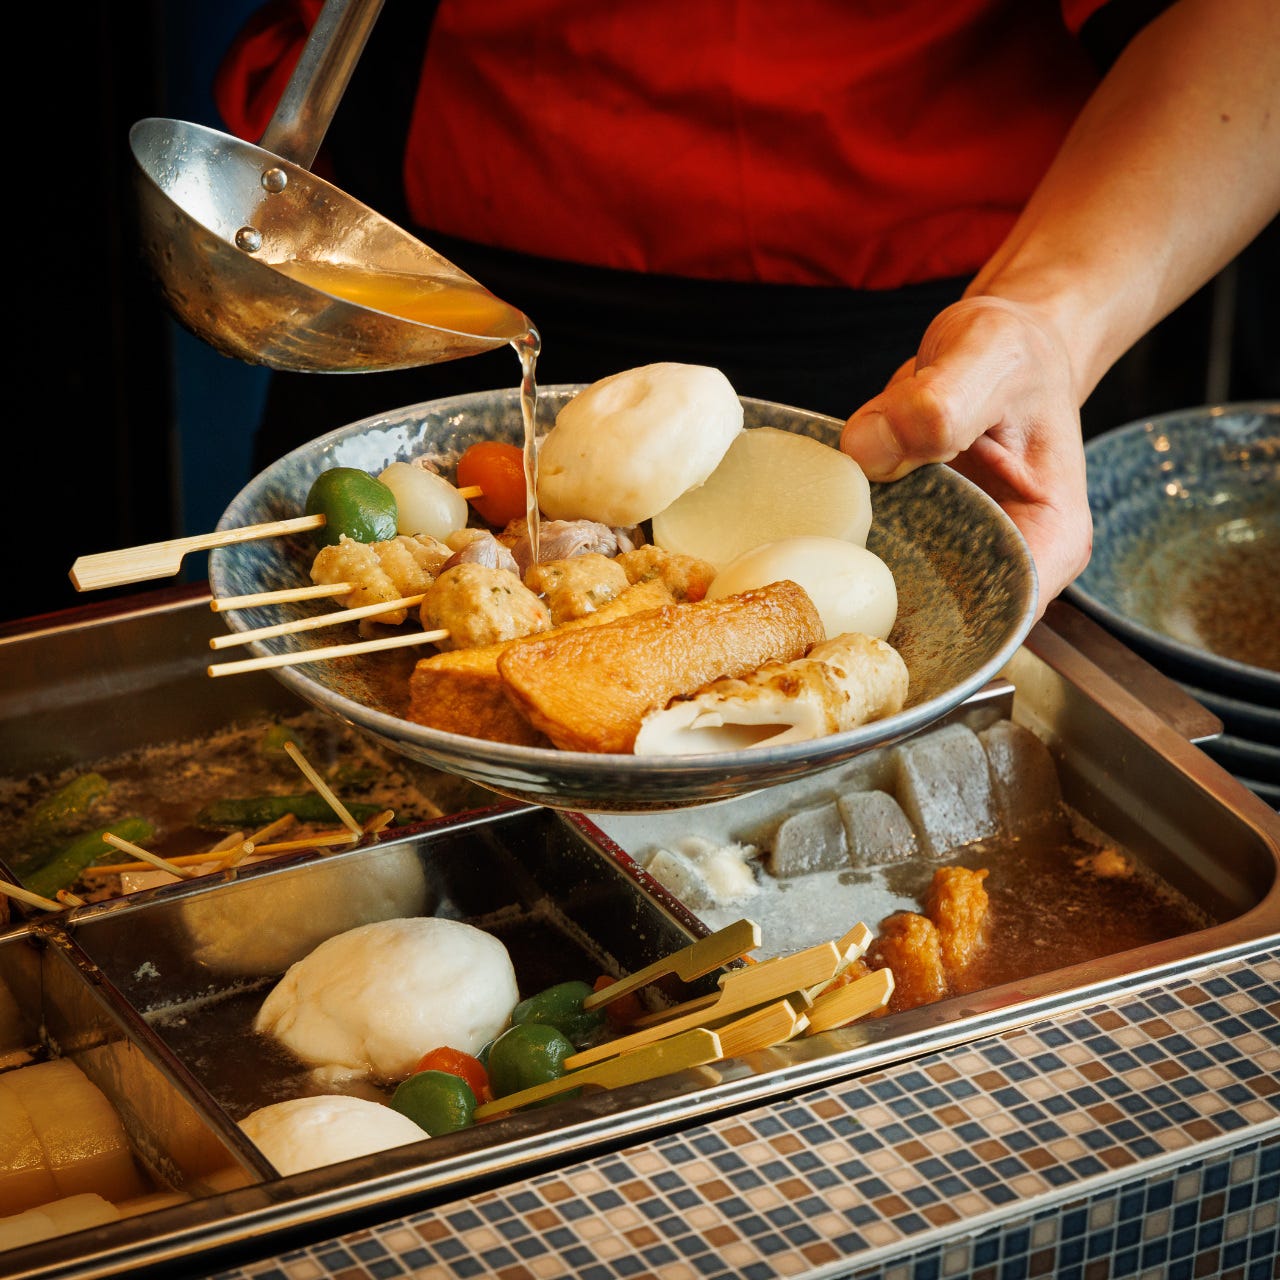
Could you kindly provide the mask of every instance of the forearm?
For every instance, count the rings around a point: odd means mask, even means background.
[[[1108,368],[1138,339],[1235,256],[1280,209],[1280,5],[1274,0],[1181,0],[1136,37],[1092,97],[1008,238],[976,278],[968,293],[993,295],[1031,306],[1060,334],[1070,357],[1077,403],[1082,403]]]

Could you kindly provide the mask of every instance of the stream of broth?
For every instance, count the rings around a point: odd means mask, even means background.
[[[292,259],[272,265],[283,274],[306,285],[364,307],[443,330],[469,336],[506,341],[516,352],[521,365],[520,400],[523,429],[523,457],[526,492],[526,509],[532,564],[540,561],[540,518],[537,505],[536,363],[541,347],[540,334],[526,316],[475,282],[308,259]]]

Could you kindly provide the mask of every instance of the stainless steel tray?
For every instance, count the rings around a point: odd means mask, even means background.
[[[566,944],[558,964],[595,964],[628,970],[703,930],[702,923],[645,875],[629,853],[654,834],[644,819],[594,820],[509,804],[430,825],[384,846],[251,871],[234,884],[173,886],[11,929],[0,944],[23,954],[52,949],[107,1019],[217,1140],[250,1183],[133,1219],[16,1251],[2,1260],[16,1277],[105,1276],[161,1270],[198,1251],[210,1270],[496,1184],[730,1109],[786,1095],[1202,968],[1280,937],[1280,818],[1183,736],[1214,731],[1214,718],[1127,673],[1124,686],[1082,652],[1092,638],[1076,628],[1076,615],[1053,609],[1005,671],[1013,718],[1035,730],[1054,752],[1068,802],[1185,894],[1208,906],[1218,923],[1180,937],[655,1081],[582,1097],[402,1149],[285,1178],[275,1177],[229,1121],[248,1100],[201,1048],[200,1033],[165,1021],[175,1000],[191,1011],[221,1016],[223,989],[184,947],[179,924],[186,904],[216,897],[272,900],[292,878],[337,875],[344,864],[410,847],[423,862],[439,908],[474,920],[500,920],[503,893],[517,898],[516,916],[540,902]],[[826,776],[769,791],[768,801],[784,809],[830,781]],[[58,1008],[79,1009],[80,999],[57,995],[70,981],[42,989]],[[704,810],[730,822],[732,805],[761,802],[750,796]],[[38,686],[27,695],[30,707],[42,706]],[[159,995],[148,965],[164,976]],[[150,618],[162,633],[174,619]],[[686,827],[705,811],[683,814]]]

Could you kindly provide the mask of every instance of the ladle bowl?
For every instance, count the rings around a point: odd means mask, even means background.
[[[150,117],[137,122],[130,131],[144,255],[171,311],[186,327],[226,355],[281,370],[312,372],[364,372],[406,368],[476,354],[508,343],[528,329],[528,321],[447,260],[379,214],[307,170],[261,148],[202,125]],[[424,323],[337,296],[294,279],[278,268],[296,261],[349,267],[353,279],[419,281],[450,288],[449,296],[472,303],[455,328]]]
[[[143,254],[171,311],[189,330],[226,355],[281,370],[309,372],[365,372],[400,369],[481,353],[520,338],[531,329],[528,319],[416,238],[309,170],[381,5],[381,0],[327,0],[259,146],[192,122],[158,118],[141,119],[129,131]]]

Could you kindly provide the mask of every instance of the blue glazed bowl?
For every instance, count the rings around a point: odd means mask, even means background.
[[[430,729],[402,718],[409,671],[422,650],[405,649],[274,668],[271,672],[294,692],[400,754],[469,779],[506,797],[557,808],[588,812],[662,811],[714,802],[837,765],[863,751],[895,741],[929,724],[993,679],[1023,641],[1036,615],[1035,571],[1024,540],[1000,508],[979,489],[948,468],[931,465],[892,485],[873,486],[873,524],[868,544],[893,570],[899,596],[898,622],[890,639],[904,656],[912,679],[909,704],[895,716],[823,739],[721,753],[665,757],[581,753],[508,745]],[[448,474],[464,448],[481,439],[522,440],[518,393],[514,390],[477,393],[415,405],[342,427],[291,452],[260,474],[231,502],[218,527],[227,529],[299,515],[314,477],[334,466],[353,466],[375,474],[394,461],[427,454]],[[221,547],[210,554],[210,582],[215,596],[231,596],[306,584],[317,544],[307,535]],[[746,425],[790,429],[836,446],[842,423],[804,410],[743,398]],[[256,656],[332,645],[357,638],[353,624],[252,641],[247,647]],[[223,615],[233,630],[245,630],[326,611],[325,604],[277,605]],[[539,422],[548,423],[581,386],[539,388]]]
[[[1204,690],[1266,706],[1280,706],[1280,402],[1246,402],[1177,411],[1129,424],[1094,438],[1086,446],[1089,500],[1094,523],[1094,549],[1090,564],[1065,594],[1167,674]]]

